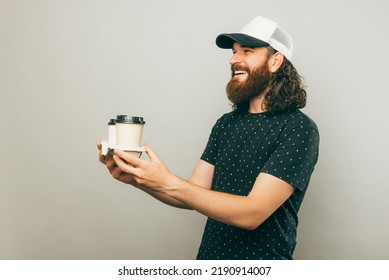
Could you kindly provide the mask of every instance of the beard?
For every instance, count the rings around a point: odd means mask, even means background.
[[[272,73],[268,70],[266,60],[263,64],[256,68],[252,72],[248,67],[231,66],[232,74],[232,78],[228,83],[226,88],[227,94],[228,99],[232,102],[235,107],[240,107],[244,104],[249,104],[250,100],[263,94],[264,94],[271,81]],[[234,79],[234,70],[243,70],[247,72],[249,77],[244,81],[239,81]]]

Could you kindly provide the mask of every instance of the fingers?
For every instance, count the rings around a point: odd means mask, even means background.
[[[114,158],[111,158],[107,160],[105,164],[106,164],[107,167],[110,172],[116,167],[116,164],[114,160],[112,159]]]
[[[122,171],[118,166],[115,161],[111,156],[110,158],[106,160],[106,163],[105,163],[108,170],[112,176],[112,177],[116,179],[120,179],[123,174],[122,175]]]
[[[110,171],[111,174],[113,178],[117,179],[121,179],[119,178],[121,177],[123,173],[121,169],[115,164],[113,168]]]
[[[132,156],[125,153],[121,151],[115,151],[115,153],[118,153],[123,159],[115,155],[116,162],[111,153],[108,153],[106,156],[102,155],[102,144],[99,140],[96,143],[97,148],[99,151],[99,161],[105,165],[112,176],[114,178],[125,183],[130,184],[136,186],[136,181],[131,174],[132,170],[131,169],[132,166],[128,165],[127,162],[132,162]],[[120,168],[119,166],[117,163],[120,163]],[[127,170],[124,173],[123,170]]]
[[[99,151],[99,161],[104,164],[105,164],[107,159],[106,160],[106,156],[102,155],[101,148],[102,150],[102,146],[101,142],[97,141],[96,144],[96,145]]]
[[[114,154],[123,161],[135,167],[141,166],[143,164],[144,160],[141,159],[132,155],[131,154],[121,150],[114,150]],[[156,153],[150,146],[146,145],[145,146],[146,152],[150,159],[150,160],[155,161],[161,161],[157,154]]]
[[[124,151],[120,150],[115,150],[114,153],[117,157],[129,164],[135,167],[135,166],[139,166],[142,164],[143,160],[139,159],[139,158],[132,155]]]
[[[132,161],[134,157],[134,159],[139,159],[137,158],[122,152],[116,153],[115,151],[115,156],[114,154],[113,159],[115,163],[120,169],[122,171],[126,173],[133,174],[137,173],[136,172],[136,168]]]
[[[114,169],[117,166],[121,171],[134,177],[132,178],[141,178],[144,176],[144,172],[150,168],[150,163],[154,162],[158,164],[162,162],[154,150],[150,147],[145,145],[146,152],[150,159],[150,161],[146,161],[135,156],[131,154],[121,150],[115,150],[112,159],[114,160],[107,162],[107,166],[112,174],[115,175],[112,172],[120,172]]]

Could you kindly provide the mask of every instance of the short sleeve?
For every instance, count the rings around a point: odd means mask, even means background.
[[[200,158],[205,161],[213,165],[215,165],[217,159],[220,142],[220,137],[222,137],[222,134],[224,129],[232,115],[231,113],[227,113],[220,117],[215,124],[212,129],[206,146],[204,151],[201,157]]]
[[[217,140],[220,129],[220,120],[218,120],[218,121],[213,127],[209,136],[207,144],[201,156],[201,159],[213,165],[215,165],[218,151],[218,142]]]
[[[261,171],[262,172],[270,174],[287,182],[300,191],[304,191],[307,187],[315,165],[318,159],[319,149],[319,133],[316,125],[312,120],[303,118],[297,122],[290,124],[286,124],[276,144],[275,150],[270,157]]]

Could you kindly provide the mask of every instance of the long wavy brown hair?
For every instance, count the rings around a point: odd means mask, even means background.
[[[289,60],[284,56],[284,61],[278,70],[270,75],[272,76],[269,82],[269,89],[264,98],[262,106],[268,112],[276,113],[305,107],[307,96],[304,83],[302,78]],[[249,101],[239,104],[233,104],[233,109],[240,111],[247,111],[249,107]],[[271,47],[267,47],[269,57],[277,51]]]

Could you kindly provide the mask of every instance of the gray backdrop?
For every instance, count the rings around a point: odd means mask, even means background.
[[[389,5],[385,0],[301,1],[199,0],[194,1],[66,0],[0,0],[0,90],[1,96],[0,225],[0,259],[191,259],[195,258],[206,218],[195,212],[171,208],[126,185],[112,179],[105,168],[98,162],[95,141],[107,139],[107,121],[118,114],[140,115],[147,120],[143,140],[154,148],[173,172],[183,177],[189,176],[205,145],[211,128],[218,117],[231,109],[224,91],[230,74],[228,61],[232,51],[218,49],[213,41],[219,33],[238,30],[257,14],[275,19],[293,35],[295,47],[294,64],[306,81],[309,97],[307,107],[303,110],[317,122],[321,133],[320,159],[301,210],[296,259],[388,259],[389,253],[389,190],[387,181],[388,137],[388,82]]]

